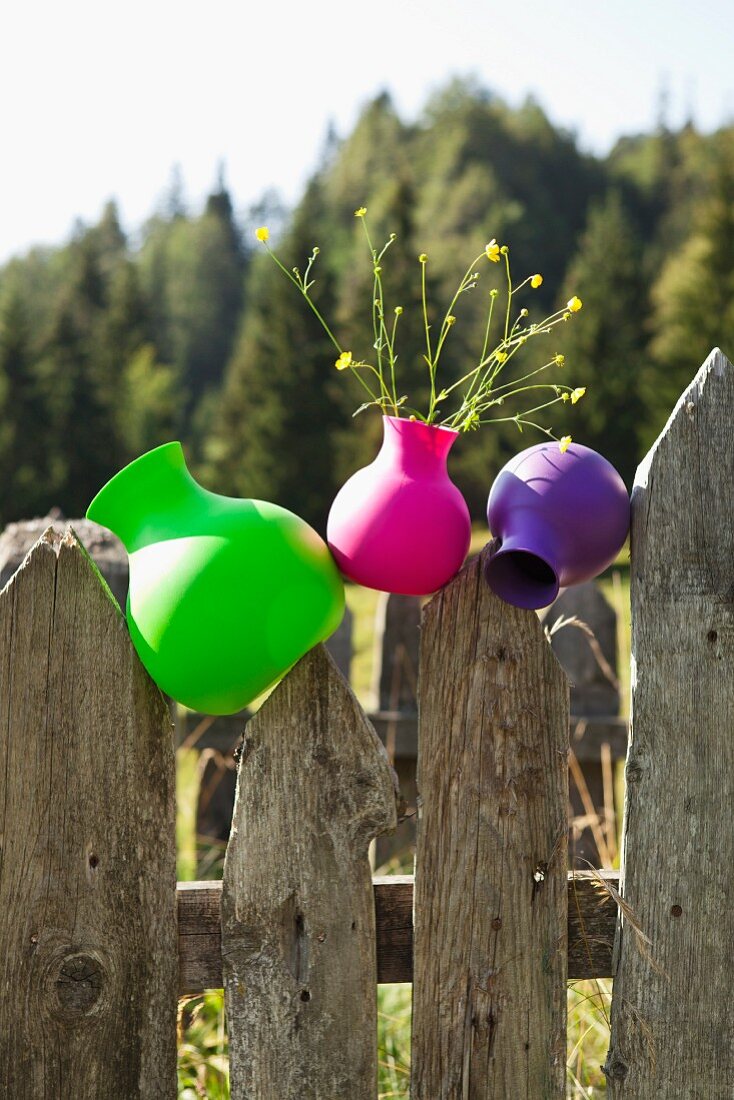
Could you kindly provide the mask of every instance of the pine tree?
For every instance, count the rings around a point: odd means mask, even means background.
[[[150,223],[141,258],[141,273],[144,291],[150,303],[154,343],[163,359],[175,367],[185,391],[184,423],[188,426],[195,406],[207,391],[219,385],[233,348],[243,304],[245,257],[230,197],[220,180],[218,187],[209,197],[205,211],[197,218],[180,215],[168,222],[159,218]]]
[[[554,370],[553,378],[586,389],[586,394],[576,406],[551,411],[556,433],[568,433],[577,441],[600,451],[616,466],[629,486],[639,460],[638,439],[644,408],[640,391],[641,372],[645,361],[645,331],[647,307],[639,244],[618,192],[612,190],[603,201],[592,206],[579,249],[569,268],[562,301],[577,293],[583,299],[583,309],[559,331],[559,344],[567,361],[561,372]]]
[[[48,472],[49,454],[42,428],[47,418],[38,383],[26,308],[17,288],[9,287],[0,308],[0,519],[3,523],[45,512],[53,504],[48,492]]]
[[[97,347],[97,371],[105,380],[102,390],[111,396],[110,415],[114,424],[116,447],[121,465],[147,450],[171,439],[182,422],[183,398],[175,369],[161,363],[152,339],[152,327],[147,303],[143,295],[137,263],[127,259],[118,268],[109,284],[106,307],[101,317]]]
[[[124,239],[115,229],[115,219],[108,209],[100,225],[78,236],[66,249],[64,282],[58,294],[40,356],[39,373],[48,412],[47,438],[53,459],[51,485],[55,500],[67,514],[83,514],[93,495],[129,458],[116,425],[116,413],[121,397],[121,363],[114,341],[126,338],[119,323],[113,337],[108,335],[110,290],[113,283],[123,284],[125,277]]]
[[[50,487],[54,500],[67,515],[82,515],[98,489],[120,468],[119,446],[106,393],[102,395],[90,353],[88,335],[72,295],[66,295],[58,304],[40,367],[48,410],[46,437],[53,460]]]
[[[207,449],[207,473],[223,491],[270,500],[292,510],[323,530],[326,513],[336,488],[333,441],[341,420],[338,386],[342,378],[332,367],[337,353],[295,288],[264,254],[255,260],[248,286],[248,311],[238,344],[229,365],[217,410],[214,430]],[[321,194],[318,184],[312,181],[279,252],[290,266],[302,266],[312,247],[321,209]],[[328,314],[333,312],[333,298],[326,267],[319,275],[318,303]]]
[[[734,135],[731,131],[718,136],[714,164],[707,197],[698,209],[692,233],[680,249],[667,260],[653,291],[654,304],[652,354],[643,378],[644,394],[649,411],[643,435],[644,444],[649,445],[660,431],[675,402],[711,349],[718,345],[730,357],[734,356],[734,179]]]
[[[84,247],[94,258],[103,280],[108,280],[113,274],[118,265],[125,260],[127,253],[127,240],[120,224],[117,206],[113,200],[105,204],[99,222],[84,233],[83,238]]]

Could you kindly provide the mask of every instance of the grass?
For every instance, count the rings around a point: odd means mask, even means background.
[[[229,1100],[227,1040],[222,991],[211,991],[201,996],[184,1000],[179,1007],[179,1100]],[[567,1097],[577,1100],[606,1095],[605,1079],[600,1067],[608,1051],[611,981],[577,981],[568,984]],[[377,990],[379,1090],[379,1100],[409,1100],[411,1006],[411,986],[402,985],[382,985]],[[353,586],[347,586],[347,603],[353,615],[353,645],[352,682],[359,699],[367,709],[374,705],[371,690],[373,662],[373,622],[379,594]],[[198,753],[181,749],[177,755],[178,806],[177,810],[178,878],[186,881],[196,877],[196,856],[195,819],[198,782]],[[622,713],[629,713],[629,558],[624,552],[599,583],[618,615],[618,666],[622,699]],[[212,852],[210,878],[221,874],[221,851]],[[472,553],[482,548],[484,535],[477,530],[472,545]],[[379,870],[386,874],[397,869],[393,866]]]

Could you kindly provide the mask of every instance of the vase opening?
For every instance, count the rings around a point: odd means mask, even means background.
[[[556,572],[548,562],[537,554],[521,549],[499,550],[490,558],[485,567],[485,578],[491,589],[501,598],[512,605],[526,609],[535,610],[548,606],[556,599],[559,589],[559,581]]]

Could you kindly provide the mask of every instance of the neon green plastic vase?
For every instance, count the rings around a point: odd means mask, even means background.
[[[314,645],[326,639],[338,627],[344,612],[344,586],[325,542],[309,525],[288,510],[265,502],[224,497],[203,489],[188,472],[180,443],[172,442],[151,450],[124,468],[101,489],[88,508],[87,517],[114,531],[129,553],[130,573],[127,618],[133,643],[149,674],[163,691],[187,707],[212,715],[235,713],[273,684]]]

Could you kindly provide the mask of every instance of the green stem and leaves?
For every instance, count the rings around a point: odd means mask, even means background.
[[[379,251],[374,247],[366,220],[366,208],[360,207],[354,214],[362,223],[372,267],[372,328],[376,365],[364,360],[354,360],[351,352],[343,349],[311,297],[312,273],[320,250],[314,246],[302,276],[297,267],[289,271],[268,244],[269,232],[264,226],[255,232],[278,267],[298,289],[339,354],[337,369],[350,369],[370,398],[356,412],[373,406],[395,416],[408,415],[427,424],[466,431],[487,423],[514,423],[521,432],[527,426],[555,439],[551,428],[529,419],[539,412],[559,403],[577,403],[586,389],[552,382],[528,382],[549,369],[564,366],[564,356],[556,354],[540,366],[505,382],[497,381],[527,343],[552,332],[557,325],[570,319],[583,305],[574,295],[565,306],[536,323],[527,322],[528,308],[522,308],[512,322],[513,299],[524,288],[536,289],[544,281],[538,273],[513,286],[509,247],[493,240],[475,257],[460,280],[443,318],[435,346],[432,340],[427,285],[428,256],[422,252],[418,258],[421,270],[421,302],[425,347],[423,357],[428,369],[430,388],[428,411],[424,414],[408,405],[408,395],[397,397],[397,331],[403,308],[397,305],[392,312],[392,324],[388,326],[382,271],[384,258],[397,236],[392,233]],[[482,275],[481,265],[504,262],[506,303],[498,341],[492,346],[493,321],[500,289],[490,288],[482,348],[476,365],[458,379],[439,389],[438,377],[441,354],[457,319],[455,314],[463,295],[475,289]],[[552,399],[509,416],[487,416],[490,410],[540,390],[554,393]],[[459,404],[442,416],[442,404],[455,402]],[[560,441],[562,451],[571,441],[569,435]]]

